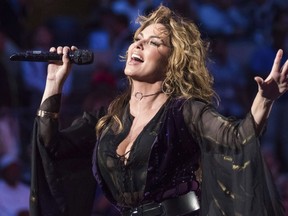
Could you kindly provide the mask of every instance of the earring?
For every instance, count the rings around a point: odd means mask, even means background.
[[[167,83],[167,77],[163,82],[161,86],[161,88],[162,92],[166,94],[166,95],[170,95],[174,92],[174,88],[173,88],[168,84]]]

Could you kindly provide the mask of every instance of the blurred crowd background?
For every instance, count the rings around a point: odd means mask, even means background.
[[[287,60],[288,48],[288,0],[169,0],[165,1],[155,0],[38,0],[0,0],[0,169],[1,173],[0,182],[0,215],[6,216],[15,215],[22,216],[30,214],[24,210],[27,206],[30,180],[30,142],[34,117],[40,103],[45,84],[47,63],[35,62],[13,62],[8,59],[13,53],[31,50],[37,50],[48,51],[51,46],[74,45],[81,49],[88,49],[94,52],[94,63],[90,65],[74,65],[71,75],[65,85],[61,113],[61,127],[66,127],[84,110],[93,110],[102,105],[106,105],[124,88],[126,80],[123,74],[124,63],[120,60],[119,56],[124,55],[133,38],[133,33],[139,25],[134,21],[139,14],[145,15],[162,3],[168,6],[183,16],[194,21],[199,27],[205,40],[210,41],[210,46],[208,67],[215,78],[214,86],[221,99],[219,110],[223,115],[230,116],[243,117],[249,110],[257,89],[254,76],[266,77],[270,71],[277,49],[282,48]],[[288,94],[275,102],[273,111],[267,125],[267,130],[262,138],[262,151],[271,170],[284,204],[288,209]],[[117,215],[98,190],[93,215]],[[2,214],[5,208],[20,213],[10,214]]]

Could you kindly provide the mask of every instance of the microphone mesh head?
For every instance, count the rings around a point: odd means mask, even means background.
[[[94,53],[92,51],[86,50],[77,50],[73,52],[72,55],[70,54],[71,61],[76,64],[82,65],[83,64],[91,64],[93,62],[94,58]]]

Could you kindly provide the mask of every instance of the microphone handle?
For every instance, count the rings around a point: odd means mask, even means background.
[[[15,61],[30,61],[43,62],[47,62],[52,60],[57,61],[61,61],[63,56],[56,53],[49,52],[45,52],[45,53],[41,51],[27,51],[25,52],[15,54],[10,57],[10,60]]]
[[[42,57],[43,61],[52,61],[50,60],[54,61],[52,60],[61,61],[62,59],[62,55],[56,53],[46,52],[42,54],[42,52],[40,51],[26,51],[28,52],[27,54],[29,57],[29,52],[31,52],[31,54],[34,54],[34,58],[36,58],[37,60],[39,54],[39,62]]]

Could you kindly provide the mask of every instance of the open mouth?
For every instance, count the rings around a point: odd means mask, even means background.
[[[138,62],[144,62],[143,58],[140,56],[136,54],[132,54],[131,59]]]

